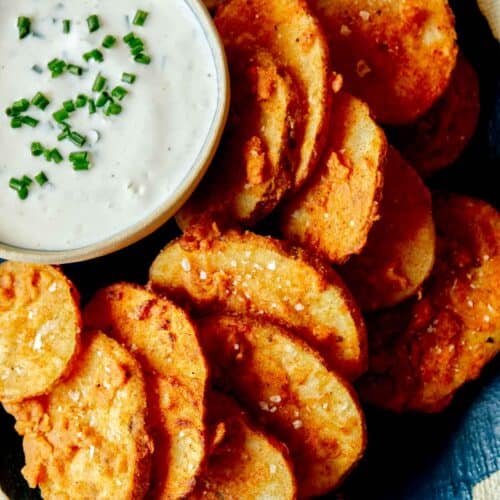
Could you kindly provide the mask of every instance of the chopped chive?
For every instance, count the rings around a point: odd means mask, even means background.
[[[43,68],[36,64],[32,66],[32,70],[37,73],[39,74],[43,73]]]
[[[76,171],[80,171],[89,170],[90,164],[87,160],[78,160],[74,162],[73,163],[73,169]]]
[[[79,94],[76,99],[75,102],[76,108],[83,108],[87,103],[88,97],[82,94]]]
[[[112,97],[113,97],[121,101],[122,100],[125,98],[128,93],[128,91],[124,88],[121,86],[116,86],[112,91],[111,93]]]
[[[76,108],[75,105],[75,104],[72,100],[68,100],[64,102],[63,101],[63,106],[64,110],[70,113],[74,112]]]
[[[129,84],[133,84],[134,83],[136,79],[136,75],[135,74],[127,73],[123,73],[122,76],[122,81]]]
[[[144,46],[137,46],[131,49],[131,53],[133,56],[137,56],[142,53],[144,52]]]
[[[31,102],[31,104],[32,104],[42,110],[45,110],[46,108],[50,103],[49,99],[43,94],[41,92],[37,92],[35,96],[33,98]]]
[[[50,151],[50,160],[54,161],[56,164],[60,164],[64,159],[58,149],[55,148]]]
[[[19,191],[24,185],[22,181],[16,178],[11,178],[9,181],[9,187],[14,190]]]
[[[33,181],[29,176],[25,175],[21,178],[22,185],[28,187],[32,185]]]
[[[122,107],[119,103],[110,102],[106,108],[105,112],[106,116],[115,115],[119,115],[122,111]]]
[[[137,10],[137,11],[133,20],[133,24],[139,26],[144,26],[146,20],[149,14],[148,12],[141,10]]]
[[[81,161],[86,161],[88,157],[88,152],[84,151],[77,151],[79,152],[74,152],[70,153],[69,158],[70,162]]]
[[[117,39],[112,35],[107,35],[104,39],[102,43],[102,46],[107,49],[108,49],[112,48],[115,44]]]
[[[21,117],[13,117],[11,120],[11,128],[17,129],[15,128],[21,128],[23,124]]]
[[[66,68],[66,64],[65,61],[56,58],[56,59],[51,60],[47,65],[48,69],[50,70],[52,74],[52,78],[55,78],[59,76],[64,72]]]
[[[139,47],[142,49],[144,49],[144,45],[145,47],[143,40],[138,37],[134,37],[128,44],[131,49],[134,49]]]
[[[97,31],[100,27],[100,24],[99,19],[97,15],[92,15],[87,18],[87,23],[89,30],[90,33]]]
[[[104,88],[107,80],[100,73],[96,76],[92,89],[93,92],[101,92]]]
[[[18,191],[17,190],[18,196],[21,200],[26,200],[29,194],[29,191],[27,187],[25,186],[21,187]]]
[[[151,61],[151,57],[149,55],[143,54],[139,54],[134,57],[134,61],[141,64],[149,65]]]
[[[132,32],[129,33],[123,37],[123,41],[128,45],[134,40],[136,39],[136,35]]]
[[[99,96],[96,101],[96,106],[99,108],[104,107],[105,105],[111,98],[107,92],[102,92]]]
[[[44,147],[38,142],[33,142],[31,145],[31,152],[33,156],[37,157],[42,155],[44,151]]]
[[[69,137],[70,131],[69,125],[63,129],[63,131],[57,136],[58,141],[61,141]]]
[[[89,114],[95,114],[96,112],[96,104],[94,100],[93,99],[89,99],[88,104],[89,110]]]
[[[83,68],[77,65],[71,64],[70,63],[67,67],[67,71],[72,74],[79,76],[81,76],[83,72]]]
[[[48,181],[48,179],[46,175],[42,170],[40,173],[35,176],[35,181],[41,186],[45,185]]]
[[[39,124],[39,120],[36,119],[30,116],[21,116],[20,118],[23,124],[30,126],[30,127],[34,128]]]
[[[66,34],[70,33],[71,27],[71,20],[67,19],[63,20],[63,33]]]
[[[31,31],[31,22],[30,18],[24,16],[20,16],[17,20],[17,25],[19,33],[19,39],[23,39],[29,35]]]
[[[12,108],[13,111],[18,114],[27,111],[29,108],[30,104],[28,100],[23,98],[13,103]]]
[[[5,114],[9,117],[13,117],[18,115],[20,113],[17,113],[10,107],[5,110]]]
[[[86,137],[82,135],[77,132],[70,132],[69,137],[70,140],[76,145],[80,147],[84,145],[86,141]]]
[[[104,59],[104,57],[101,51],[97,49],[93,49],[93,50],[88,52],[84,54],[83,55],[84,60],[88,62],[92,59],[93,59],[98,62],[102,62]]]
[[[63,123],[68,117],[69,119],[69,114],[65,109],[61,109],[53,113],[53,115],[52,115],[56,122],[61,123]]]

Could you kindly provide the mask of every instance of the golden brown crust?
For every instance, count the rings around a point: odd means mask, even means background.
[[[421,175],[427,177],[439,170],[450,165],[458,159],[475,132],[479,117],[480,106],[478,77],[474,69],[462,54],[458,59],[449,85],[445,93],[431,109],[414,123],[396,130],[394,136],[396,143],[404,157],[408,159]]]
[[[378,220],[371,229],[366,246],[359,255],[353,255],[339,270],[363,309],[371,311],[394,305],[401,302],[416,293],[430,273],[434,262],[435,250],[435,231],[432,213],[432,204],[430,192],[412,167],[405,162],[396,150],[391,147],[388,151],[385,173],[385,182]]]
[[[291,186],[291,176],[289,152],[294,126],[300,128],[297,109],[302,106],[296,87],[290,76],[269,51],[254,46],[244,47],[227,45],[226,49],[231,77],[232,94],[231,109],[225,134],[217,155],[207,174],[196,191],[176,216],[177,224],[184,230],[195,223],[218,221],[219,225],[239,223],[246,225],[252,225],[272,211]]]
[[[219,436],[220,440],[214,447],[208,461],[206,470],[198,479],[194,492],[187,497],[192,500],[196,499],[217,500],[224,498],[231,499],[262,498],[292,500],[296,498],[296,483],[288,453],[283,445],[254,426],[246,415],[232,399],[219,393],[211,392],[208,402],[209,424],[223,426],[224,431]]]
[[[202,343],[214,370],[215,382],[236,396],[254,417],[286,444],[289,449],[296,468],[300,497],[308,498],[326,493],[337,486],[363,455],[366,439],[363,415],[353,391],[341,378],[328,370],[319,356],[305,344],[292,336],[288,330],[261,319],[237,316],[221,315],[201,319],[199,323]]]
[[[478,377],[483,366],[498,353],[500,344],[500,214],[492,207],[483,202],[459,195],[440,195],[433,201],[438,237],[438,253],[435,267],[421,297],[409,301],[396,308],[376,315],[370,322],[370,371],[360,382],[361,395],[366,401],[395,411],[414,410],[428,412],[439,411],[449,403],[457,389],[467,381]]]
[[[229,231],[223,234],[208,232],[203,228],[195,228],[190,232],[168,245],[155,260],[150,270],[150,284],[156,291],[163,292],[198,313],[212,313],[228,311],[242,314],[263,315],[294,329],[296,333],[321,353],[329,365],[351,380],[364,372],[366,364],[366,348],[365,327],[359,310],[346,287],[335,272],[321,260],[300,248],[287,245],[283,242],[248,232]]]
[[[383,183],[383,173],[387,144],[384,132],[371,120],[369,107],[346,92],[341,92],[334,97],[332,109],[332,116],[326,148],[314,173],[302,190],[283,206],[281,220],[281,228],[286,238],[323,254],[332,262],[342,262],[352,254],[360,252],[365,245],[370,229],[377,218]]]
[[[0,263],[0,401],[18,401],[46,393],[62,378],[70,371],[78,353],[80,343],[81,321],[79,309],[79,295],[74,286],[56,267],[10,262]]]
[[[196,328],[184,311],[167,300],[160,298],[138,286],[125,283],[119,283],[98,291],[84,311],[84,320],[87,327],[101,329],[130,349],[141,363],[145,370],[153,437],[155,441],[155,451],[153,458],[152,488],[155,498],[171,499],[183,497],[191,491],[205,458],[206,449],[205,422],[205,394],[208,374],[204,356],[198,343]]]
[[[446,89],[456,60],[457,48],[453,14],[446,0],[401,0],[397,1],[377,0],[312,0],[311,4],[325,28],[331,49],[333,68],[344,76],[347,90],[368,103],[378,121],[395,124],[411,122],[428,110]]]
[[[69,378],[57,385],[50,394],[18,403],[5,405],[6,409],[16,418],[16,430],[24,436],[23,445],[25,453],[26,463],[23,473],[31,487],[39,486],[44,498],[88,498],[99,499],[116,498],[133,500],[143,498],[148,488],[152,447],[152,443],[147,433],[145,420],[147,409],[143,375],[139,365],[133,357],[115,341],[100,333],[85,333],[81,353]]]
[[[215,19],[215,23],[226,45],[248,46],[253,44],[266,48],[281,62],[297,84],[304,92],[306,109],[304,113],[305,123],[304,135],[299,145],[301,151],[299,160],[293,167],[293,184],[296,189],[303,184],[315,167],[324,142],[328,117],[330,92],[329,85],[329,54],[326,39],[318,21],[311,13],[308,6],[304,0],[231,0],[219,6]]]

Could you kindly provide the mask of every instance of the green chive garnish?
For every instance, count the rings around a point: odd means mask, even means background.
[[[47,65],[48,69],[50,70],[52,74],[52,78],[55,78],[61,75],[65,70],[67,65],[66,65],[65,61],[56,58],[56,59],[51,60]]]
[[[92,89],[93,92],[101,92],[104,88],[107,80],[99,73],[96,77]]]
[[[33,156],[38,157],[42,155],[44,151],[44,147],[38,142],[33,142],[31,145],[31,152]]]
[[[112,91],[111,93],[112,97],[117,99],[121,101],[122,100],[125,98],[128,93],[128,91],[124,88],[121,86],[116,86]]]
[[[146,20],[149,14],[148,12],[141,10],[137,10],[137,11],[133,20],[133,24],[139,26],[144,26]]]
[[[67,67],[67,71],[74,75],[81,76],[83,72],[83,68],[77,65],[71,64],[70,63]]]
[[[96,101],[96,106],[99,108],[104,107],[105,105],[111,98],[107,92],[102,92],[99,96]]]
[[[68,100],[64,102],[63,101],[63,106],[64,110],[70,113],[74,112],[76,108],[75,105],[75,104],[72,100]]]
[[[87,18],[87,22],[90,34],[91,33],[96,31],[100,28],[100,24],[99,19],[97,15],[92,15]]]
[[[132,32],[129,33],[123,37],[123,41],[128,45],[134,40],[136,39],[136,35]]]
[[[22,185],[28,187],[32,185],[33,181],[29,176],[25,175],[21,178]]]
[[[29,191],[27,187],[25,186],[22,187],[22,188],[17,191],[18,195],[21,200],[26,200],[29,194]]]
[[[27,125],[33,128],[34,128],[39,124],[39,120],[36,119],[30,116],[21,116],[20,118],[23,124]]]
[[[9,187],[14,190],[19,191],[24,185],[22,181],[16,178],[11,178],[9,181]]]
[[[61,141],[69,137],[70,132],[70,128],[69,127],[65,127],[62,132],[57,136],[58,141]]]
[[[70,140],[76,145],[80,147],[84,145],[86,141],[86,137],[82,135],[77,132],[70,132],[69,137]]]
[[[50,102],[48,98],[40,92],[36,92],[38,93],[32,98],[31,104],[32,104],[42,110],[45,110],[47,106],[48,106]]]
[[[105,112],[106,116],[115,115],[119,115],[122,111],[122,107],[119,103],[110,102],[106,108]]]
[[[71,27],[71,20],[67,19],[63,20],[63,33],[66,34],[70,33]]]
[[[68,117],[69,119],[69,114],[65,109],[61,109],[53,113],[53,115],[52,115],[56,122],[60,123],[64,122]]]
[[[23,39],[29,35],[31,31],[31,22],[30,18],[22,16],[20,16],[17,21],[17,25],[19,33],[19,39]]]
[[[45,185],[48,181],[48,179],[46,175],[42,170],[40,173],[35,176],[35,181],[41,186]]]
[[[30,105],[29,101],[28,100],[23,98],[13,103],[12,108],[12,109],[15,114],[14,116],[18,116],[16,115],[24,112],[27,111]]]
[[[89,110],[89,114],[95,114],[96,112],[96,104],[94,100],[93,99],[89,99],[88,104]]]
[[[151,61],[151,57],[149,55],[143,54],[139,54],[134,57],[135,62],[142,64],[149,65]]]
[[[82,161],[86,161],[88,157],[88,152],[84,151],[77,151],[79,152],[74,152],[70,153],[69,158],[70,162]]]
[[[78,161],[73,164],[73,169],[76,171],[82,171],[89,170],[90,165],[89,162],[85,161]]]
[[[104,59],[104,57],[101,51],[97,49],[93,49],[93,50],[88,52],[84,54],[83,55],[84,60],[88,62],[92,59],[93,59],[98,62],[102,62]]]
[[[123,73],[122,76],[122,81],[129,84],[133,84],[134,83],[136,79],[136,75],[135,74],[127,73]]]
[[[20,117],[13,117],[11,120],[11,128],[15,128],[14,129],[22,127],[23,123]]]
[[[50,160],[54,161],[56,164],[60,164],[64,159],[58,149],[55,148],[50,151]]]
[[[79,94],[76,99],[75,102],[76,107],[79,108],[83,108],[87,103],[88,97],[82,94]]]
[[[115,45],[117,38],[111,35],[107,35],[104,39],[102,43],[102,46],[107,49],[113,48],[112,47]]]

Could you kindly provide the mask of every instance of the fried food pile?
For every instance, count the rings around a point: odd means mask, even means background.
[[[44,498],[197,499],[314,498],[337,488],[361,459],[368,443],[361,402],[393,411],[437,412],[448,406],[461,385],[479,376],[483,367],[498,353],[500,340],[500,213],[487,203],[458,194],[432,193],[423,179],[456,161],[474,133],[479,111],[479,85],[473,67],[458,52],[453,16],[446,1],[310,0],[215,0],[208,3],[227,53],[232,89],[231,111],[224,137],[208,174],[175,218],[184,234],[164,247],[151,265],[148,284],[116,283],[98,291],[82,310],[75,287],[58,268],[9,262],[0,265],[0,402],[16,419],[16,429],[23,437],[26,465],[22,472],[32,487],[39,487]]]

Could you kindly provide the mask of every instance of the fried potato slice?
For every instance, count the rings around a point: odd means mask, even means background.
[[[227,46],[226,51],[228,58],[232,84],[232,105],[227,129],[217,156],[199,187],[177,215],[176,220],[183,231],[190,225],[203,221],[207,224],[215,220],[221,225],[237,222],[246,225],[251,225],[270,213],[291,186],[290,157],[289,146],[292,142],[292,136],[300,121],[299,100],[294,84],[285,69],[279,66],[270,52],[265,49]]]
[[[328,370],[319,356],[302,342],[292,336],[287,330],[262,319],[225,315],[202,318],[199,323],[201,340],[213,368],[216,383],[236,396],[255,418],[287,445],[296,469],[300,497],[307,498],[323,494],[336,487],[362,456],[366,442],[364,418],[352,389],[339,377]]]
[[[428,412],[439,411],[451,401],[457,389],[467,381],[478,377],[481,370],[500,350],[500,214],[492,207],[481,201],[458,195],[441,195],[434,200],[434,209],[438,238],[438,253],[435,267],[421,297],[413,299],[394,309],[379,313],[370,322],[370,342],[371,346],[370,371],[360,382],[361,395],[367,402],[395,411],[414,410]]]
[[[480,113],[479,84],[477,73],[464,56],[459,56],[449,87],[444,94],[426,114],[410,125],[396,129],[394,135],[395,142],[402,154],[417,170],[421,175],[427,177],[439,170],[450,165],[458,159],[472,137],[476,129]]]
[[[315,172],[301,191],[284,205],[281,216],[281,229],[286,238],[324,254],[332,262],[342,262],[351,254],[359,253],[365,245],[369,230],[377,218],[380,197],[382,193],[383,173],[387,144],[384,132],[371,119],[368,106],[344,91],[333,97],[332,116],[326,148]]]
[[[248,232],[229,231],[221,235],[214,231],[206,233],[204,228],[198,228],[166,246],[154,262],[150,270],[150,283],[154,290],[165,293],[198,313],[233,312],[244,314],[264,315],[294,329],[296,333],[321,353],[329,365],[348,378],[354,379],[366,370],[366,344],[364,323],[356,304],[337,274],[321,261],[302,249],[289,246],[285,243]]]
[[[146,428],[145,420],[147,408],[143,376],[139,364],[123,347],[100,332],[84,334],[82,351],[69,378],[59,383],[50,394],[18,403],[6,404],[5,409],[16,418],[16,430],[24,437],[23,442],[26,464],[22,472],[31,487],[39,486],[43,497],[63,499],[78,498],[106,499],[115,498],[135,500],[143,497],[149,484],[150,462],[153,445]]]
[[[18,401],[46,393],[64,376],[68,373],[78,352],[80,342],[81,320],[79,309],[79,296],[74,286],[58,269],[48,266],[10,262],[0,263],[0,401]]]
[[[344,76],[347,90],[368,103],[378,121],[395,124],[411,122],[426,112],[443,93],[448,85],[451,73],[455,65],[457,49],[453,15],[446,0],[312,0],[311,5],[325,27],[331,50],[333,68]]]
[[[257,499],[289,500],[296,499],[296,483],[288,453],[283,445],[254,426],[246,415],[232,399],[219,393],[212,392],[208,401],[209,422],[213,425],[223,423],[225,431],[221,440],[213,450],[209,458],[206,470],[197,481],[197,486],[192,494],[187,497],[191,500],[199,499],[214,500],[226,499],[249,500]]]
[[[132,351],[145,370],[153,434],[156,443],[153,462],[152,488],[155,498],[167,499],[182,498],[192,490],[195,478],[205,458],[205,394],[207,379],[207,366],[197,339],[195,327],[185,312],[166,299],[162,299],[136,285],[121,283],[99,290],[84,310],[84,321],[87,328],[100,328]]]
[[[401,302],[416,293],[430,273],[434,262],[435,252],[435,229],[432,214],[432,203],[429,191],[413,168],[405,162],[395,148],[389,148],[385,171],[385,182],[380,210],[380,218],[374,225],[369,234],[367,243],[361,254],[352,256],[339,270],[363,309],[370,311],[394,305]]]
[[[329,52],[325,36],[317,19],[312,15],[308,6],[304,0],[231,0],[219,6],[215,19],[216,25],[226,46],[249,46],[256,45],[268,49],[284,66],[304,94],[304,131],[299,143],[300,155],[293,168],[293,181],[295,188],[303,184],[315,167],[324,143],[329,109]]]

